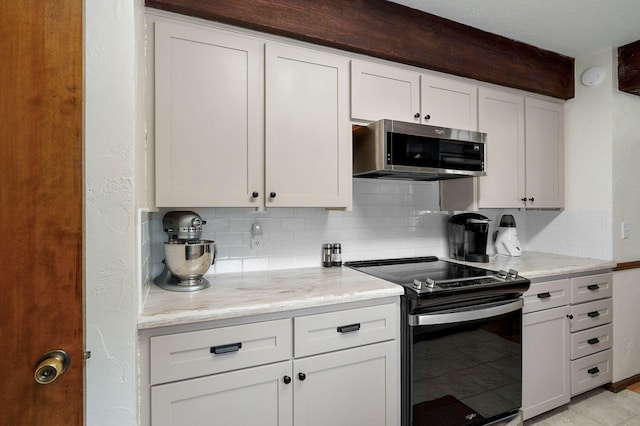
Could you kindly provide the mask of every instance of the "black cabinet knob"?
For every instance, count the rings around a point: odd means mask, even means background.
[[[532,197],[528,199],[530,202],[534,202],[534,198]]]
[[[414,118],[420,118],[420,113],[415,113],[414,116]]]
[[[570,314],[566,316],[568,317],[567,318],[571,320],[575,317],[574,316]]]
[[[254,198],[258,198],[259,194],[257,191],[255,191],[252,193],[252,197]]]
[[[276,196],[276,192],[271,192],[270,195],[271,198],[275,198]]]
[[[424,116],[425,120],[428,120],[432,117],[428,114]]]
[[[290,376],[284,376],[283,378],[283,382],[286,384],[290,384],[292,380]]]
[[[526,202],[527,201],[526,197],[525,197],[521,198],[522,203],[523,202]]]
[[[301,373],[298,374],[298,376],[299,380],[304,381],[306,378],[306,374],[301,372]]]

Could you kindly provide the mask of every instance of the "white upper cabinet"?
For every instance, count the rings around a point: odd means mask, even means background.
[[[478,89],[476,85],[449,79],[427,75],[421,75],[421,111],[423,123],[437,126],[476,131],[478,127],[478,108],[477,97]]]
[[[156,205],[170,207],[309,207],[349,208],[351,203],[352,158],[349,113],[349,62],[347,58],[298,47],[268,43],[261,39],[211,28],[157,21],[155,25],[156,181]]]
[[[532,98],[509,92],[489,89],[480,87],[479,92],[479,130],[487,134],[487,176],[479,178],[478,201],[478,208],[564,208],[563,103]]]
[[[349,120],[349,63],[347,58],[307,49],[278,44],[266,44],[266,163],[266,186],[267,206],[319,207],[350,207],[351,201],[352,160],[351,127]]]
[[[524,205],[521,200],[525,195],[525,133],[524,96],[480,87],[479,92],[479,127],[480,131],[487,133],[487,176],[479,177],[478,200],[478,207],[483,208],[520,208]]]
[[[252,196],[253,192],[262,192],[264,175],[263,146],[263,41],[208,28],[200,28],[158,21],[155,25],[155,91],[156,205],[169,207],[190,206],[251,206],[259,202]]]
[[[374,121],[381,119],[393,119],[408,122],[421,123],[420,104],[420,74],[409,70],[356,60],[351,60],[351,120]]]
[[[526,206],[533,208],[562,208],[564,204],[564,125],[563,104],[536,99],[527,97],[525,101],[526,139]]]

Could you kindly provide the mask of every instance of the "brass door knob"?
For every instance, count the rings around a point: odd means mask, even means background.
[[[35,380],[40,384],[49,384],[56,380],[61,375],[65,372],[69,365],[70,359],[67,353],[61,350],[55,350],[47,353],[41,357],[36,368],[34,375]]]

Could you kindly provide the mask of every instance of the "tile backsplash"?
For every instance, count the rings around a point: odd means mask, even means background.
[[[196,211],[206,222],[202,238],[216,241],[218,259],[208,274],[321,266],[322,243],[342,243],[342,261],[431,255],[447,256],[446,224],[451,212],[439,211],[439,184],[435,182],[402,182],[360,179],[353,179],[353,209],[349,211],[335,211],[316,208],[272,208],[261,211],[249,208],[207,208],[179,209]],[[549,211],[483,210],[479,212],[491,219],[488,253],[493,253],[491,238],[503,213],[513,214],[516,220],[519,238],[524,250],[542,251],[575,256],[611,259],[611,213],[596,211]],[[142,256],[148,264],[143,266],[152,278],[162,270],[163,244],[167,236],[162,230],[162,217],[170,208],[144,216],[143,228],[148,227],[149,241],[142,249]],[[261,225],[263,232],[258,245],[253,243],[250,230],[255,222]]]
[[[401,182],[354,179],[353,190],[353,209],[349,211],[336,211],[317,208],[270,208],[260,212],[250,208],[205,208],[189,209],[197,212],[207,222],[204,226],[203,238],[215,241],[218,251],[218,260],[208,273],[218,273],[320,266],[322,243],[342,243],[342,256],[344,261],[376,258],[430,255],[444,255],[446,251],[446,224],[448,213],[439,211],[439,186],[437,182]],[[170,209],[163,209],[156,213],[152,213],[149,223],[151,239],[152,276],[156,275],[162,269],[163,247],[166,235],[162,230],[162,216]],[[252,244],[251,229],[253,223],[259,223],[263,230],[261,245]]]

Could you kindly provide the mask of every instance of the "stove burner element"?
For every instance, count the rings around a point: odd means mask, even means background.
[[[348,262],[344,265],[362,272],[405,286],[405,294],[417,294],[419,298],[442,297],[459,293],[479,293],[513,287],[513,292],[524,285],[528,286],[529,282],[526,278],[520,277],[517,271],[512,269],[496,271],[471,266],[460,263],[441,260],[436,257],[425,257],[376,260],[355,262]]]

